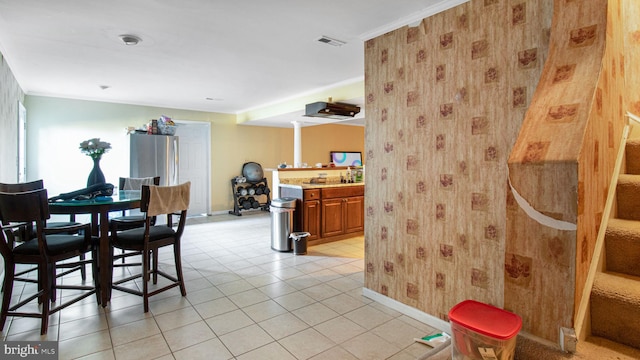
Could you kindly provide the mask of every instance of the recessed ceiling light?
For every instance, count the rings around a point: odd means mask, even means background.
[[[132,46],[136,45],[141,41],[142,41],[138,36],[126,34],[124,35],[120,35],[120,39],[124,42],[125,45]]]

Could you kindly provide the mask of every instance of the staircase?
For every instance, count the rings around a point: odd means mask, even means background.
[[[628,139],[625,147],[626,169],[619,177],[616,189],[616,217],[610,219],[606,228],[604,248],[604,262],[601,269],[595,277],[590,299],[591,337],[587,339],[588,343],[605,344],[606,347],[614,348],[622,354],[631,355],[634,359],[640,352],[640,139]]]

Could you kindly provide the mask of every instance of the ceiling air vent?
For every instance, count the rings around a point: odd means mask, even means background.
[[[305,116],[310,117],[317,117],[335,119],[341,120],[353,118],[357,114],[360,112],[360,107],[354,105],[342,103],[318,102],[315,103],[307,104],[305,108]]]
[[[318,39],[318,41],[324,43],[335,46],[341,46],[345,44],[346,44],[346,42],[328,37],[323,35],[323,36]]]

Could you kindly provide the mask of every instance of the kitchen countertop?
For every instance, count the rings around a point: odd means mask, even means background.
[[[309,189],[328,188],[335,187],[358,186],[363,186],[366,184],[363,182],[358,182],[354,183],[317,183],[287,184],[280,184],[279,187],[284,187],[298,189]]]

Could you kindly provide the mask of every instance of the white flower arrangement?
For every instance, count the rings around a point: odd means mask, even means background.
[[[93,159],[100,159],[103,154],[107,152],[111,149],[111,144],[108,142],[100,141],[100,138],[94,138],[81,142],[79,148],[81,152],[89,156]]]

